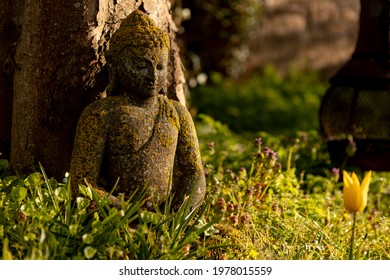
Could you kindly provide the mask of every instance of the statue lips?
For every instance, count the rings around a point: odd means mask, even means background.
[[[144,85],[143,85],[146,89],[151,90],[155,90],[157,87],[157,85],[152,81],[145,81]]]
[[[140,97],[143,96],[142,98],[148,98],[156,95],[157,87],[158,86],[154,83],[153,82],[149,83],[142,83],[143,92],[140,96]]]

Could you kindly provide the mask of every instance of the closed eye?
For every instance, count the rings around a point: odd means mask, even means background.
[[[136,66],[137,68],[137,69],[141,70],[147,68],[147,65],[141,64],[140,64]]]

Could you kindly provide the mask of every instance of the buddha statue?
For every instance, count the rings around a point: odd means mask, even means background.
[[[109,74],[108,97],[97,100],[88,105],[81,114],[77,128],[70,167],[70,174],[73,194],[77,195],[79,191],[78,185],[87,182],[97,190],[108,193],[116,183],[113,195],[123,194],[125,198],[129,198],[137,191],[143,188],[147,189],[147,198],[146,207],[151,209],[164,203],[170,194],[174,194],[174,201],[177,206],[188,196],[192,197],[191,205],[195,206],[201,202],[205,194],[205,180],[196,132],[192,118],[187,109],[178,102],[169,99],[163,95],[166,79],[170,41],[168,35],[156,26],[154,22],[143,12],[136,10],[123,20],[120,27],[112,36],[106,57]]]

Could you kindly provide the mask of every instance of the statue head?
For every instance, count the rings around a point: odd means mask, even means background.
[[[170,42],[168,34],[157,27],[151,18],[141,11],[136,10],[121,22],[121,26],[113,35],[110,41],[110,46],[106,56],[110,79],[108,92],[112,94],[118,94],[118,90],[142,97],[147,97],[158,94],[164,88],[167,70],[168,54]]]

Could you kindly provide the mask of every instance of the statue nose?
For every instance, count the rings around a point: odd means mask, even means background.
[[[157,81],[158,77],[158,72],[156,68],[154,67],[150,67],[148,70],[148,78],[154,82]]]
[[[158,78],[157,71],[154,67],[146,67],[148,68],[144,69],[143,76],[143,78],[145,82],[148,86],[155,86],[157,82]]]
[[[157,77],[157,69],[155,67],[151,66],[144,69],[146,70],[145,73],[145,77],[152,80],[152,79],[156,79]]]

